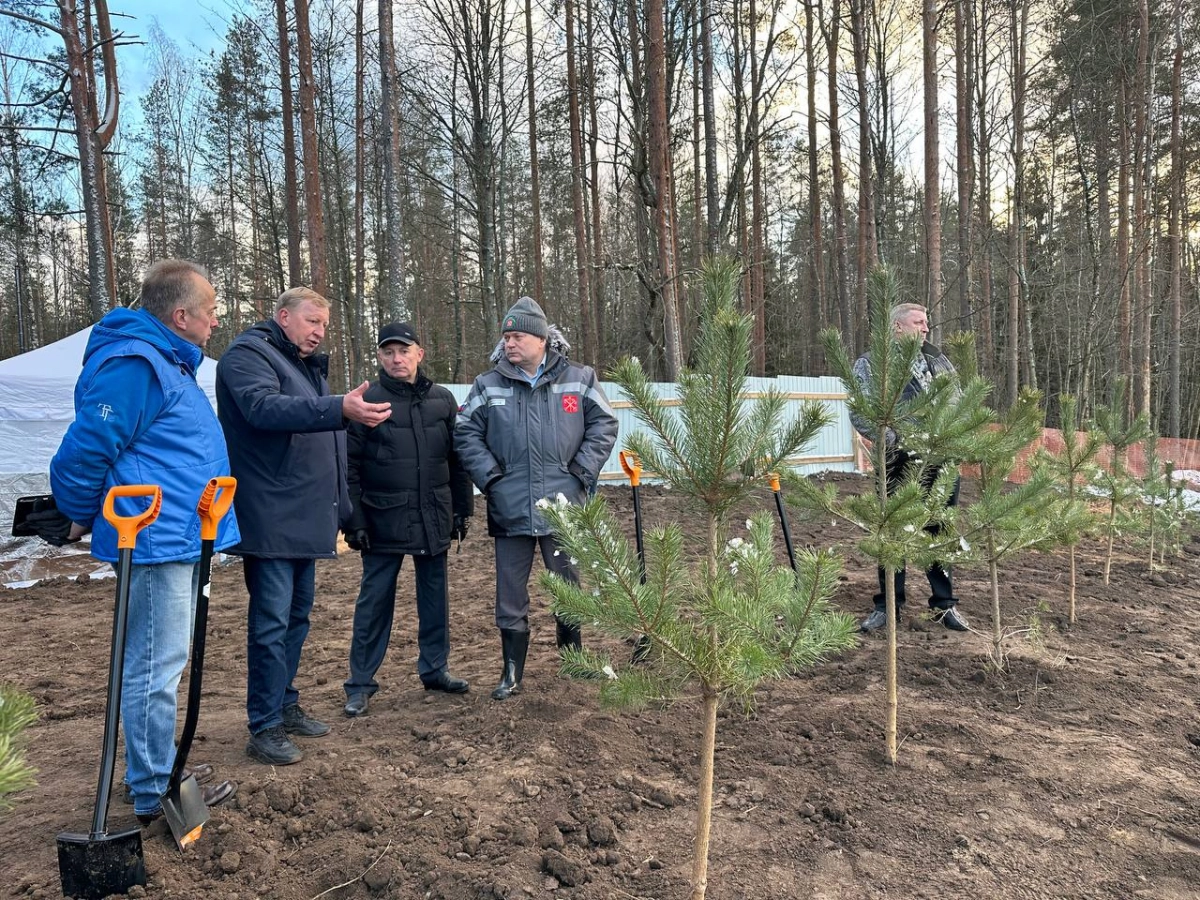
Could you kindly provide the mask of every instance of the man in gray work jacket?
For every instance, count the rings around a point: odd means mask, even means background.
[[[508,312],[502,322],[503,336],[492,355],[496,367],[478,376],[458,417],[455,445],[461,463],[487,497],[489,534],[495,539],[496,575],[496,622],[501,634],[504,673],[492,699],[502,700],[519,691],[529,642],[529,582],[535,548],[540,548],[545,568],[575,582],[578,578],[566,555],[558,553],[557,543],[536,506],[537,500],[562,494],[572,503],[581,504],[595,485],[617,439],[617,421],[592,368],[568,361],[569,346],[533,299],[522,297]],[[579,628],[557,621],[557,646],[581,646]]]

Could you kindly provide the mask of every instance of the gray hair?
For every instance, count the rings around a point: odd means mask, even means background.
[[[890,314],[890,324],[894,326],[907,317],[909,313],[918,311],[923,312],[927,312],[925,305],[914,303],[901,303],[892,308]]]
[[[305,302],[309,302],[321,309],[328,309],[331,305],[327,298],[306,286],[296,286],[287,290],[280,295],[276,303],[276,313],[284,309],[294,310]]]
[[[143,279],[139,301],[142,308],[164,323],[169,324],[172,315],[176,309],[184,308],[190,312],[195,312],[195,304],[199,298],[195,278],[200,278],[207,282],[209,278],[208,271],[199,264],[184,259],[166,259],[154,263],[147,271]]]

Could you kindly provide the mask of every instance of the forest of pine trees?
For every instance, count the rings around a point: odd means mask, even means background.
[[[1128,379],[1131,412],[1146,412],[1161,435],[1200,437],[1200,328],[1196,234],[1200,204],[1200,13],[1184,0],[810,0],[404,0],[240,0],[218,9],[226,28],[201,52],[197,35],[166,33],[154,19],[126,17],[116,0],[0,0],[0,358],[56,340],[136,297],[139,275],[153,258],[183,256],[208,266],[223,306],[211,356],[244,327],[269,314],[274,297],[291,284],[306,282],[332,299],[332,381],[341,387],[374,371],[372,334],[381,321],[410,318],[424,339],[435,378],[464,382],[484,367],[503,310],[520,294],[534,295],[571,336],[575,356],[602,369],[631,354],[655,377],[670,381],[689,359],[701,300],[687,275],[712,253],[731,253],[742,263],[739,302],[754,317],[752,374],[826,374],[818,331],[832,325],[855,352],[867,339],[866,274],[880,262],[891,267],[906,299],[928,304],[936,341],[958,330],[975,332],[981,370],[1006,404],[1026,388],[1078,397],[1081,416],[1109,401],[1115,379]],[[152,72],[149,89],[126,92],[122,67],[136,41]]]

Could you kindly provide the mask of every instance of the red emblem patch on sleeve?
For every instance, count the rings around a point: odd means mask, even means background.
[[[566,394],[562,398],[562,408],[567,413],[577,413],[579,406],[579,399],[577,395]]]

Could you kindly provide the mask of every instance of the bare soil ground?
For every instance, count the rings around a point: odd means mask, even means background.
[[[1084,547],[1078,626],[1066,628],[1066,555],[1028,557],[1002,573],[1003,616],[1015,624],[1044,605],[1042,644],[1013,641],[1007,676],[986,666],[987,586],[981,571],[956,571],[961,607],[981,633],[953,634],[919,616],[907,616],[900,631],[901,757],[895,768],[884,762],[883,639],[874,636],[801,678],[764,685],[753,717],[728,708],[719,723],[709,896],[716,898],[940,898],[1200,898],[1200,606],[1196,600],[1200,542],[1164,571],[1149,573],[1140,558],[1120,557],[1105,587],[1099,546]],[[524,694],[500,704],[488,698],[501,669],[492,617],[493,559],[480,516],[460,555],[452,554],[452,671],[473,681],[470,694],[454,697],[424,692],[415,674],[415,635],[411,620],[398,621],[369,716],[354,721],[341,716],[348,644],[360,566],[356,553],[319,565],[317,607],[298,682],[306,709],[334,725],[331,736],[304,742],[305,761],[279,770],[255,764],[244,755],[245,593],[239,564],[216,571],[200,733],[192,758],[241,783],[235,800],[215,810],[200,842],[181,855],[160,822],[144,834],[150,882],[135,897],[294,900],[317,898],[576,898],[580,900],[670,900],[687,897],[696,792],[698,728],[692,703],[636,714],[600,711],[593,686],[558,676],[553,623],[542,596],[536,602]],[[101,732],[114,581],[57,582],[0,594],[0,675],[35,695],[42,715],[28,746],[40,780],[0,822],[0,895],[39,898],[60,897],[54,836],[88,828]],[[792,516],[797,543],[843,544],[848,566],[836,603],[858,615],[869,610],[875,575],[847,528]],[[642,502],[647,525],[687,516],[675,496],[647,486]],[[629,489],[610,487],[603,491],[633,532]],[[113,798],[111,825],[129,825],[132,810]],[[412,580],[406,570],[398,608],[412,612]],[[866,480],[837,476],[848,487]]]

